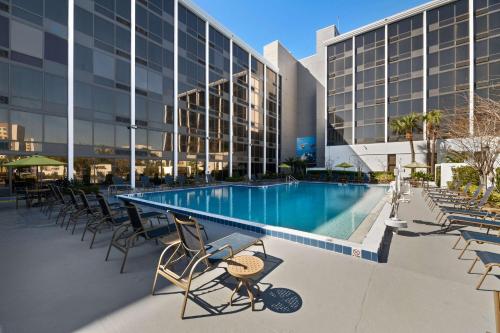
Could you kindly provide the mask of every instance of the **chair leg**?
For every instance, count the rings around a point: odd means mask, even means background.
[[[458,259],[462,259],[462,257],[470,244],[471,244],[472,240],[467,242],[466,243],[463,250],[461,252],[459,256],[458,255]]]
[[[187,303],[188,295],[189,291],[189,287],[185,292],[184,298],[181,310],[181,319],[184,319],[184,316]]]
[[[477,286],[476,285],[476,290],[478,290],[482,284],[489,272],[491,271],[492,267],[493,266],[487,266],[485,271],[482,276]]]
[[[93,246],[93,242],[94,243],[97,232],[97,231],[98,230],[94,231],[92,237],[89,248],[90,250]],[[109,249],[108,251],[108,256],[109,254]]]
[[[122,263],[120,271],[120,273],[123,273],[125,265],[128,255],[129,248],[127,247],[125,251],[125,253]]]
[[[460,241],[461,239],[461,235],[459,235],[457,240],[453,246],[452,249],[456,249],[456,247]]]
[[[264,243],[261,239],[259,242],[260,242],[260,246],[262,247],[264,254],[265,258],[267,258],[267,254],[265,248]]]
[[[81,239],[82,242],[84,239],[84,237],[86,233],[88,226],[89,225],[86,225],[83,232]]]
[[[480,258],[476,257],[473,262],[471,266],[468,271],[468,273],[471,273],[473,268],[474,267],[476,263],[479,259]]]
[[[106,258],[105,256],[105,261],[107,261],[110,253],[111,248],[113,244],[113,240],[111,240],[108,248]]]
[[[157,269],[156,269],[154,278],[151,292],[151,295],[155,295],[155,290],[158,277],[158,266]]]

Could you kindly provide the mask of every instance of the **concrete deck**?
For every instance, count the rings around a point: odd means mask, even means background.
[[[392,237],[387,262],[379,264],[274,238],[264,238],[269,257],[266,261],[266,271],[260,279],[263,299],[256,304],[257,311],[251,312],[245,298],[241,297],[235,306],[228,306],[228,297],[235,282],[220,268],[206,274],[196,280],[196,302],[188,301],[185,321],[179,318],[182,295],[177,288],[162,280],[159,285],[160,295],[150,296],[154,268],[162,248],[153,242],[131,250],[125,273],[119,274],[121,255],[113,251],[109,262],[104,261],[110,233],[99,234],[94,249],[88,250],[89,241],[80,242],[81,227],[74,236],[55,225],[36,209],[16,209],[12,203],[0,203],[0,332],[199,332],[495,332],[492,292],[486,290],[499,289],[500,283],[495,276],[488,277],[483,286],[486,291],[475,291],[479,275],[466,273],[470,260],[457,260],[458,252],[451,248],[457,236],[434,233],[440,228],[433,223],[434,218],[417,192],[411,203],[400,206],[401,217],[412,221],[408,230]],[[211,240],[235,231],[230,228],[206,222]],[[209,283],[215,277],[220,283]],[[469,252],[465,259],[474,258]]]

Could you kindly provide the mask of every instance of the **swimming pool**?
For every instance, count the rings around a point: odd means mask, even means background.
[[[343,185],[337,184],[300,182],[293,184],[285,184],[266,186],[254,186],[234,185],[187,189],[159,192],[153,192],[134,195],[143,200],[164,205],[173,206],[269,225],[282,227],[340,239],[348,239],[366,217],[383,198],[387,187],[366,185]]]

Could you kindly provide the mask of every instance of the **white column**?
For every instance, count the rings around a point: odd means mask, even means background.
[[[69,180],[73,180],[74,168],[74,0],[68,0],[68,69],[67,88],[68,92],[67,111],[67,176]]]
[[[281,100],[280,102],[280,77],[279,73],[280,72],[276,73],[277,77],[277,94],[276,98],[277,102],[276,107],[276,146],[275,150],[276,160],[275,164],[276,166],[276,173],[280,172],[279,171],[279,137],[280,133],[279,132],[280,116],[279,112]]]
[[[427,101],[428,97],[427,84],[427,72],[428,74],[427,64],[427,11],[424,11],[423,14],[423,91],[422,89],[423,95],[423,108],[422,112],[424,116],[427,114]],[[426,128],[426,124],[424,121],[423,128],[423,140],[426,140],[427,136]]]
[[[356,98],[356,51],[355,40],[355,36],[353,36],[352,39],[352,88],[353,86],[352,95],[352,144],[355,144],[355,132],[356,128],[355,124]]]
[[[263,174],[266,174],[267,168],[267,67],[264,63],[264,85],[263,89],[264,95],[264,110],[263,108],[264,122],[263,124],[264,128],[264,143],[263,156],[264,160],[263,169]]]
[[[384,131],[385,137],[385,142],[389,141],[388,140],[388,135],[387,130],[388,132],[388,26],[387,24],[384,26],[385,30],[385,44],[384,51],[385,55],[384,70],[385,85],[384,86],[384,118],[385,116],[384,123],[385,127]]]
[[[251,105],[252,104],[251,99],[252,96],[251,91],[251,78],[252,74],[251,63],[252,65],[251,59],[252,55],[249,51],[248,72],[248,166],[247,175],[250,181],[251,177],[251,164],[252,166],[251,155],[252,142],[251,133],[251,120],[252,116]]]
[[[135,58],[136,52],[136,40],[135,35],[136,17],[135,12],[136,14],[135,0],[130,0],[131,10],[131,26],[130,30],[131,36],[131,59],[130,74],[131,78],[130,83],[130,184],[132,188],[135,188],[135,166],[136,162],[135,149],[135,131],[136,127],[135,120],[135,96],[136,78],[135,71],[136,63]]]
[[[174,112],[173,120],[174,122],[173,145],[173,156],[174,160],[173,165],[174,180],[178,175],[178,0],[174,0],[174,108],[173,106]]]
[[[474,1],[469,0],[469,129],[472,136],[474,130],[474,126],[473,122],[474,112],[474,60],[475,57],[474,52]]]
[[[209,108],[210,110],[209,103],[209,31],[210,25],[207,19],[205,26],[206,33],[205,44],[205,113],[206,111],[205,118],[205,181],[208,182],[209,166]]]
[[[233,97],[233,39],[230,39],[230,70],[229,93],[229,114],[230,112],[229,119],[229,157],[228,155],[229,161],[229,177],[233,177],[233,116],[234,112]]]
[[[325,58],[324,67],[324,101],[324,116],[323,114],[324,122],[324,136],[325,158],[325,166],[326,164],[326,154],[327,148],[328,126],[329,128],[328,119],[328,54],[327,49],[328,51],[328,46],[324,46],[324,60]]]

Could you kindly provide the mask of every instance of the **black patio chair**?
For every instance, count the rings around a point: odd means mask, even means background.
[[[166,216],[162,213],[153,212],[149,214],[140,214],[139,211],[135,205],[131,203],[126,203],[126,208],[130,222],[131,223],[124,224],[115,230],[108,248],[105,260],[107,261],[112,247],[118,250],[124,254],[120,272],[123,273],[130,248],[135,247],[139,239],[146,240],[155,240],[158,244],[158,239],[166,236],[174,230],[174,227],[170,225]],[[144,221],[152,218],[154,218],[167,220],[167,223],[159,226],[153,226],[150,220],[149,226]]]

